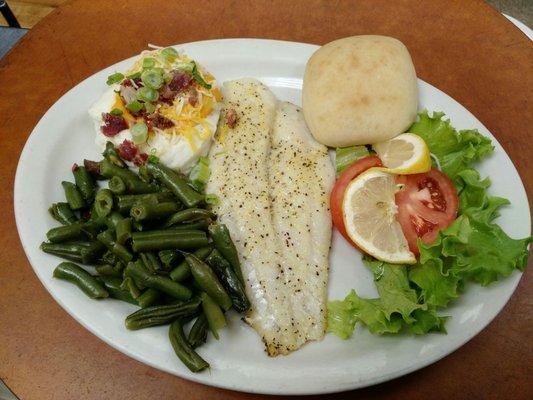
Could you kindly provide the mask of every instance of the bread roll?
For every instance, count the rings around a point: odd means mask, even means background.
[[[345,38],[334,41],[323,46],[313,54],[307,64],[303,84],[303,110],[306,121],[316,140],[325,145],[335,147],[354,145],[369,144],[387,140],[403,132],[414,122],[417,112],[417,81],[414,66],[408,50],[399,40],[387,36],[366,35]]]

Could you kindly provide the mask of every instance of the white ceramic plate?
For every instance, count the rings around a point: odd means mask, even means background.
[[[94,145],[93,125],[87,114],[87,108],[104,92],[106,78],[111,72],[126,70],[131,63],[130,59],[105,69],[83,81],[58,100],[42,118],[27,141],[19,162],[15,183],[15,211],[18,230],[26,253],[38,277],[57,302],[81,324],[114,348],[142,362],[172,374],[209,385],[250,392],[282,394],[300,394],[323,393],[359,388],[392,379],[423,367],[449,354],[477,334],[498,314],[513,292],[520,278],[517,272],[508,278],[487,288],[473,285],[444,314],[452,316],[447,325],[448,335],[432,334],[421,337],[405,336],[375,337],[363,328],[357,328],[351,340],[343,341],[329,334],[322,342],[309,344],[289,357],[267,358],[258,335],[233,315],[219,342],[211,340],[198,351],[211,363],[211,370],[198,374],[191,374],[175,356],[167,337],[167,326],[132,332],[124,329],[124,317],[136,309],[131,305],[113,300],[98,301],[90,300],[71,284],[52,278],[52,270],[58,262],[57,258],[41,252],[38,248],[47,230],[56,225],[47,212],[48,205],[63,198],[60,180],[71,180],[70,166],[84,158],[100,159]],[[271,88],[279,98],[299,104],[304,69],[307,59],[318,47],[313,45],[278,41],[247,39],[231,39],[199,42],[176,46],[204,65],[220,81],[250,76],[259,78]],[[490,176],[493,182],[491,192],[510,199],[513,204],[504,210],[499,222],[506,232],[516,239],[530,234],[529,207],[524,187],[510,159],[488,130],[467,110],[443,92],[419,79],[420,108],[445,111],[456,128],[475,128],[493,139],[496,153],[478,167],[483,176]],[[333,299],[344,297],[352,287],[363,297],[377,295],[369,272],[362,264],[360,254],[352,248],[335,232],[332,246],[329,296]]]

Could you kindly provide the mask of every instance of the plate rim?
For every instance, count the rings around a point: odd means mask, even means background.
[[[27,160],[32,139],[37,135],[38,127],[50,111],[54,109],[63,98],[97,74],[116,65],[136,58],[138,53],[99,70],[82,80],[65,92],[49,107],[36,124],[27,138],[18,160],[14,182],[14,194],[13,198],[15,219],[18,235],[27,259],[40,282],[56,302],[73,318],[82,326],[98,338],[116,350],[142,363],[174,376],[199,383],[214,387],[256,394],[295,395],[328,394],[372,386],[403,376],[432,364],[451,354],[471,340],[489,325],[501,312],[515,292],[523,274],[520,270],[516,275],[515,281],[501,305],[488,319],[481,328],[468,332],[465,337],[452,346],[422,361],[419,361],[408,366],[373,378],[360,381],[355,380],[335,388],[325,386],[319,390],[310,390],[299,387],[281,390],[274,389],[270,390],[255,389],[244,385],[237,385],[226,382],[214,382],[204,378],[202,374],[187,374],[169,370],[148,359],[143,358],[130,351],[127,347],[101,336],[91,325],[87,324],[66,304],[59,297],[54,291],[49,288],[32,259],[31,252],[25,244],[20,232],[22,207],[17,200],[21,194],[23,163]],[[243,43],[247,42],[262,43],[274,45],[304,46],[317,49],[321,46],[315,44],[300,42],[259,38],[224,38],[181,43],[168,46],[178,48],[185,46],[224,42],[228,43],[233,42]],[[451,96],[421,78],[417,78],[418,82],[429,86],[454,102],[471,118],[476,120],[486,131],[490,132],[480,120],[465,107]],[[522,180],[512,160],[495,136],[491,133],[494,140],[503,151],[503,156],[507,158],[519,179],[521,189],[525,195],[527,203],[529,204],[527,193]],[[530,210],[528,206],[529,219],[527,217],[528,231],[531,232],[531,223]],[[504,279],[514,279],[510,276]]]

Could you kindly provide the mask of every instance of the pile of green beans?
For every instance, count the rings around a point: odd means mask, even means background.
[[[139,310],[125,317],[126,329],[134,330],[169,324],[169,339],[178,358],[193,372],[199,372],[210,366],[195,350],[207,341],[209,331],[218,340],[218,331],[226,325],[225,313],[232,309],[240,313],[246,313],[250,306],[245,290],[237,252],[226,227],[216,222],[216,217],[205,202],[205,194],[199,192],[191,185],[186,177],[154,161],[149,161],[136,172],[128,167],[120,157],[112,143],[108,143],[101,161],[84,160],[83,166],[72,166],[73,182],[62,181],[65,200],[52,204],[49,209],[50,216],[61,224],[46,233],[47,241],[40,244],[43,251],[67,260],[56,267],[52,276],[72,283],[92,299],[112,298],[138,306]],[[107,183],[108,187],[101,186],[98,182]]]

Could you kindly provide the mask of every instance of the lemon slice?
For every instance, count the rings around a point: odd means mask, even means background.
[[[342,205],[343,217],[346,230],[349,236],[357,246],[370,255],[380,260],[391,263],[400,264],[407,263],[411,264],[416,262],[415,256],[409,249],[407,241],[396,218],[397,208],[395,202],[395,194],[396,188],[394,176],[378,168],[371,168],[352,180],[345,192]]]
[[[403,133],[389,140],[375,144],[372,147],[376,152],[388,172],[396,174],[411,174],[427,172],[431,169],[431,159],[429,150],[425,142],[420,136],[410,133]]]

